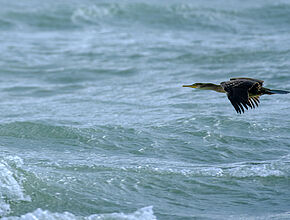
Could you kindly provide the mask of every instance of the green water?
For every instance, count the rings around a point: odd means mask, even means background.
[[[183,84],[202,82],[218,83],[237,76],[252,77],[265,80],[265,86],[274,89],[290,90],[290,3],[286,1],[166,1],[81,1],[67,0],[59,2],[51,1],[40,2],[35,0],[15,1],[0,0],[0,100],[0,217],[7,220],[26,219],[175,219],[290,219],[290,95],[262,96],[259,108],[248,111],[242,115],[237,114],[225,94],[182,88]]]

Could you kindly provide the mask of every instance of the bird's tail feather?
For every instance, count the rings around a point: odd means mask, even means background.
[[[286,94],[290,93],[289,91],[281,90],[269,90],[269,93],[272,94]]]

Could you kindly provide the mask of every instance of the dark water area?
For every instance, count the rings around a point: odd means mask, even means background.
[[[260,107],[241,115],[236,113],[225,94],[182,88],[183,84],[202,82],[219,83],[233,77],[250,77],[264,80],[267,88],[290,90],[290,1],[152,1],[76,1],[72,0],[39,2],[35,0],[15,1],[0,0],[0,106],[0,217],[7,220],[22,219],[139,219],[290,219],[290,95],[262,96]]]

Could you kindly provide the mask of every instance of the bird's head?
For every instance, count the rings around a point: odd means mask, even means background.
[[[197,88],[200,89],[207,89],[211,88],[213,84],[209,83],[195,83],[191,85],[183,85],[183,87]]]

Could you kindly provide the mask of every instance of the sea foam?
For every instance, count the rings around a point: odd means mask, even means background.
[[[10,217],[2,218],[2,220],[155,220],[157,219],[153,212],[153,208],[152,206],[148,206],[140,209],[130,214],[119,213],[103,214],[96,214],[85,217],[77,216],[69,212],[59,213],[53,213],[49,211],[40,209],[38,209],[31,213],[28,213],[19,217]]]
[[[25,194],[23,187],[23,180],[20,175],[18,171],[21,167],[23,163],[22,159],[20,157],[14,156],[9,156],[0,160],[0,217],[9,214],[10,210],[10,203],[13,202],[26,201],[30,201],[30,197]]]

